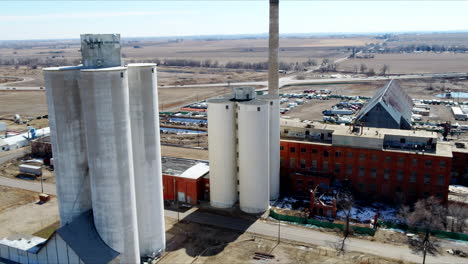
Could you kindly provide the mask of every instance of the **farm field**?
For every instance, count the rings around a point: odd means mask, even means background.
[[[353,72],[355,68],[359,69],[361,64],[365,64],[369,70],[371,67],[377,73],[379,73],[384,64],[387,64],[390,68],[388,73],[393,74],[429,73],[461,72],[468,72],[468,54],[452,53],[425,53],[395,54],[375,54],[375,57],[370,59],[351,59],[345,60],[339,63],[338,70],[343,71]]]

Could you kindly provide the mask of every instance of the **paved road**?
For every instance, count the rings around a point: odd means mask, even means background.
[[[233,230],[268,236],[276,237],[278,233],[278,224],[269,221],[261,220],[250,222],[244,219],[234,218],[202,212],[198,212],[196,208],[192,208],[184,213],[180,213],[180,219],[202,224],[208,224]],[[349,238],[347,244],[347,251],[357,251],[395,259],[400,259],[415,262],[420,262],[422,257],[414,254],[405,246],[398,246],[372,241],[354,238]],[[313,229],[304,228],[282,223],[280,227],[281,238],[293,241],[329,247],[339,239],[334,234],[321,232]],[[2,185],[34,191],[40,191],[40,183],[0,177],[0,185]],[[429,264],[445,264],[467,263],[465,259],[447,255],[435,257],[429,256],[425,262]],[[459,243],[448,241],[443,241],[442,248],[459,248],[468,251],[468,243]],[[56,195],[55,184],[44,184],[44,191],[49,194]],[[165,210],[165,216],[177,219],[177,212],[169,210]]]
[[[11,91],[17,90],[22,91],[26,91],[43,90],[43,88],[35,86],[36,87],[19,87],[15,86],[16,84],[30,81],[34,80],[34,78],[28,77],[20,77],[14,76],[12,77],[20,78],[23,80],[12,82],[4,83],[0,84],[0,90],[13,90]]]
[[[30,152],[30,148],[28,147],[24,147],[24,148],[13,150],[6,152],[1,152],[0,155],[0,164],[2,164],[7,161],[13,159],[15,159],[21,157]]]
[[[41,185],[40,181],[14,179],[0,176],[0,185],[16,188],[23,189],[35,192],[41,192]],[[43,183],[44,193],[46,193],[52,195],[56,195],[56,188],[55,184],[47,183]]]

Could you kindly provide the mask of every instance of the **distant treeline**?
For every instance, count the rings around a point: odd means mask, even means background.
[[[268,62],[249,62],[235,61],[222,64],[215,60],[204,60],[182,59],[155,59],[137,60],[132,59],[124,61],[127,63],[143,62],[150,63],[155,63],[162,66],[197,67],[214,68],[237,69],[262,70],[268,70]],[[50,58],[0,58],[0,65],[27,66],[31,68],[44,67],[50,67],[72,65],[77,65],[82,62],[78,59],[73,59],[58,57],[53,58],[49,57]],[[279,69],[283,71],[302,71],[308,67],[317,65],[317,61],[313,59],[309,59],[304,62],[287,63],[285,62],[279,62]]]
[[[401,45],[394,47],[388,47],[385,42],[382,44],[371,44],[365,47],[365,52],[386,53],[402,53],[425,52],[446,52],[463,53],[468,52],[468,48],[465,46],[440,45],[436,44],[432,45],[426,44],[415,44]]]
[[[155,63],[162,66],[179,66],[198,67],[215,68],[238,69],[264,70],[268,70],[268,62],[254,62],[230,61],[222,64],[215,60],[204,60],[182,59],[169,59],[135,60],[131,59],[126,62],[132,63],[137,62]],[[283,62],[279,62],[279,69],[285,71],[301,71],[310,66],[316,66],[318,61],[311,59],[306,60],[308,61],[302,62],[289,63]]]
[[[80,63],[80,59],[69,59],[61,57],[49,58],[28,58],[0,58],[0,65],[13,65],[18,67],[21,66],[27,66],[34,69],[38,67],[53,67],[58,66],[77,65]]]

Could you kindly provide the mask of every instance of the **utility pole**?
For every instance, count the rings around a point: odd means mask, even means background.
[[[44,193],[43,186],[43,176],[41,173],[41,194]]]
[[[280,242],[280,230],[281,222],[282,221],[278,220],[278,239],[277,237],[278,241],[278,245]]]
[[[181,221],[180,220],[179,215],[179,207],[178,198],[177,194],[176,181],[175,177],[173,177],[174,193],[174,204],[176,205],[177,217],[177,222]]]

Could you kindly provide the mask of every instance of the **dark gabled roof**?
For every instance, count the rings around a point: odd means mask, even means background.
[[[382,106],[396,122],[401,125],[403,119],[407,124],[411,124],[411,119],[413,103],[412,100],[406,93],[398,84],[396,80],[390,80],[386,85],[379,90],[361,110],[356,116],[356,120],[358,121],[374,108],[378,103]]]
[[[107,263],[113,260],[120,254],[107,245],[98,234],[94,224],[92,211],[89,210],[78,217],[68,224],[60,228],[56,231],[61,237],[74,251],[84,263]]]

